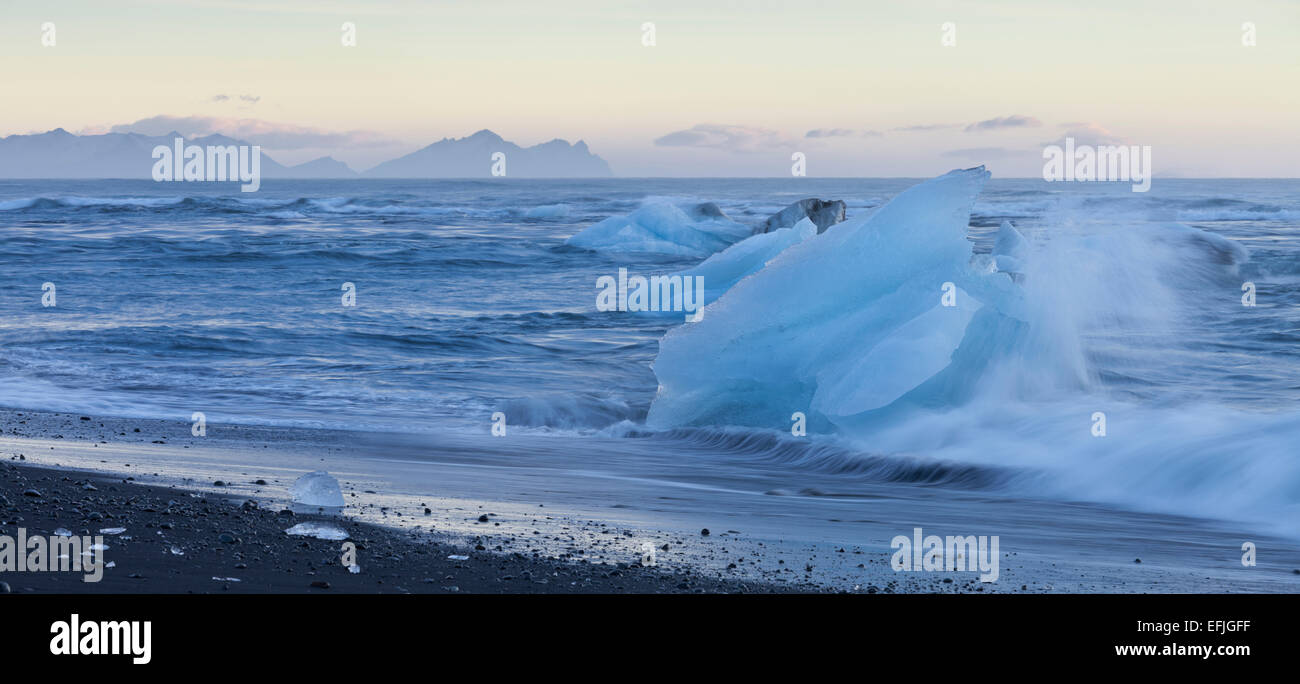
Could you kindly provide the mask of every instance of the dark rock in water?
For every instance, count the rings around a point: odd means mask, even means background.
[[[689,213],[693,218],[700,219],[712,219],[731,220],[715,203],[707,202],[696,205],[692,207]]]
[[[234,536],[228,533],[223,533],[218,536],[218,540],[222,543],[235,543],[236,539]]]
[[[33,497],[38,498],[43,495],[37,490],[28,488],[23,491],[23,495],[29,497]]]
[[[218,487],[222,487],[227,486],[225,482],[221,480],[218,480],[214,481],[213,485]]]
[[[710,534],[710,530],[706,528],[705,528],[701,530],[701,535],[704,536],[709,536]]]
[[[1140,563],[1142,562],[1140,558],[1135,558],[1134,563]]]
[[[329,582],[320,580],[312,582],[310,586],[313,588],[325,589],[329,589],[331,586]]]
[[[262,479],[257,479],[254,484],[262,486],[264,486],[268,484],[266,480]]]
[[[7,582],[0,581],[0,594],[5,594],[12,593],[12,590],[10,586]]]
[[[807,217],[816,225],[818,234],[824,233],[829,227],[846,220],[846,204],[839,200],[830,201],[813,198],[809,198],[795,202],[767,219],[764,225],[754,231],[757,233],[767,233],[775,230],[792,227],[803,218]]]
[[[489,520],[488,516],[485,513],[484,515],[480,515],[478,519],[478,522],[488,522]]]

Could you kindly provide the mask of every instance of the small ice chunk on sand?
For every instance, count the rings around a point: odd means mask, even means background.
[[[113,528],[101,528],[99,531],[100,534],[109,535],[117,535],[122,533],[126,531],[126,528],[118,527]]]
[[[457,555],[453,554],[448,556],[447,559],[460,561],[461,560],[468,560],[470,556],[464,555]]]
[[[170,547],[170,553],[173,555],[184,555],[184,551],[177,546],[174,545]]]
[[[217,577],[216,576],[212,577],[212,581],[227,582],[238,582],[242,581],[238,578],[228,577]]]
[[[54,530],[53,535],[61,537],[71,537],[73,533],[65,528],[61,527]]]
[[[353,564],[348,566],[347,567],[349,573],[354,574],[360,574],[360,569],[359,565]]]
[[[343,540],[348,538],[348,533],[337,526],[331,524],[318,522],[303,522],[284,531],[291,536],[306,536],[326,540]]]
[[[320,512],[341,512],[345,504],[338,481],[327,472],[323,471],[315,471],[299,477],[292,486],[290,491],[295,509],[315,509]]]

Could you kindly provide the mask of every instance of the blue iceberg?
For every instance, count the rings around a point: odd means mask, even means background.
[[[663,338],[654,367],[660,386],[646,421],[651,428],[724,424],[787,429],[792,412],[806,412],[811,430],[859,423],[896,405],[947,402],[972,392],[985,365],[1016,344],[1023,335],[1020,289],[1007,274],[972,266],[972,245],[966,238],[971,207],[990,173],[980,167],[952,172],[909,189],[870,216],[852,219],[821,235],[792,244],[709,305],[702,320],[673,329]]]
[[[752,228],[729,219],[711,203],[684,208],[664,199],[657,198],[649,200],[628,215],[610,217],[591,226],[568,239],[566,244],[588,250],[614,252],[654,253],[702,257],[710,255],[751,235]]]

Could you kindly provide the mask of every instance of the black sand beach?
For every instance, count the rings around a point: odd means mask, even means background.
[[[1288,592],[1300,587],[1300,554],[1287,541],[1245,533],[1227,523],[1115,510],[1080,504],[997,499],[978,493],[797,474],[809,485],[806,491],[774,495],[769,481],[792,475],[759,462],[746,464],[753,482],[715,484],[708,465],[644,439],[593,440],[603,460],[594,464],[541,438],[441,437],[211,424],[203,437],[193,436],[188,422],[1,409],[0,534],[50,534],[61,526],[77,536],[119,526],[127,531],[105,538],[109,567],[98,585],[69,573],[0,573],[14,592],[245,593],[346,592],[377,593],[1053,593]],[[986,584],[973,572],[893,572],[889,539],[915,526],[939,532],[987,529],[1002,536],[999,578]],[[341,564],[342,542],[288,536],[284,530],[312,518],[286,515],[293,481],[313,470],[327,470],[338,479],[347,505],[339,524],[357,547],[358,575]],[[1259,543],[1259,566],[1243,569],[1238,548],[1243,538]],[[640,554],[648,543],[655,549],[656,566],[643,568]]]
[[[352,575],[340,562],[341,542],[287,535],[284,530],[305,519],[284,508],[264,508],[254,500],[109,479],[89,473],[55,470],[7,463],[0,466],[0,534],[15,536],[18,527],[26,528],[28,535],[49,535],[62,526],[78,536],[97,534],[97,529],[126,527],[122,534],[105,536],[104,562],[112,562],[99,583],[83,582],[81,573],[57,572],[0,573],[0,593],[293,593],[316,592],[371,593],[751,593],[789,592],[793,588],[709,577],[687,571],[666,572],[636,563],[606,564],[579,560],[572,562],[448,543],[435,533],[420,534],[352,521],[336,521],[355,545],[360,572]]]

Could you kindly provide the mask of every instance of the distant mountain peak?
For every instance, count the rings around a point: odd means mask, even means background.
[[[505,153],[505,176],[521,178],[561,178],[606,177],[613,175],[607,162],[590,151],[585,143],[572,145],[560,138],[529,147],[522,147],[503,138],[489,129],[482,129],[465,138],[446,138],[402,157],[379,164],[364,174],[371,177],[402,178],[464,178],[491,177],[494,160],[483,150],[486,145],[492,154]]]
[[[372,177],[403,178],[468,178],[491,177],[496,153],[504,153],[507,178],[572,178],[612,176],[609,165],[580,141],[572,146],[559,137],[541,145],[522,147],[484,128],[463,139],[446,138],[404,156],[378,165],[365,174]],[[160,137],[135,132],[77,136],[59,127],[43,134],[14,134],[0,139],[0,178],[150,178],[154,162],[152,151],[158,145],[173,147],[176,138],[184,138],[177,130]],[[328,155],[289,168],[278,163],[262,150],[260,171],[265,178],[345,178],[359,175],[342,162]],[[217,133],[187,140],[186,145],[257,145],[257,141],[239,140]]]
[[[359,175],[345,163],[335,159],[331,156],[325,156],[290,167],[286,171],[287,176],[297,178],[326,178],[355,177]]]

